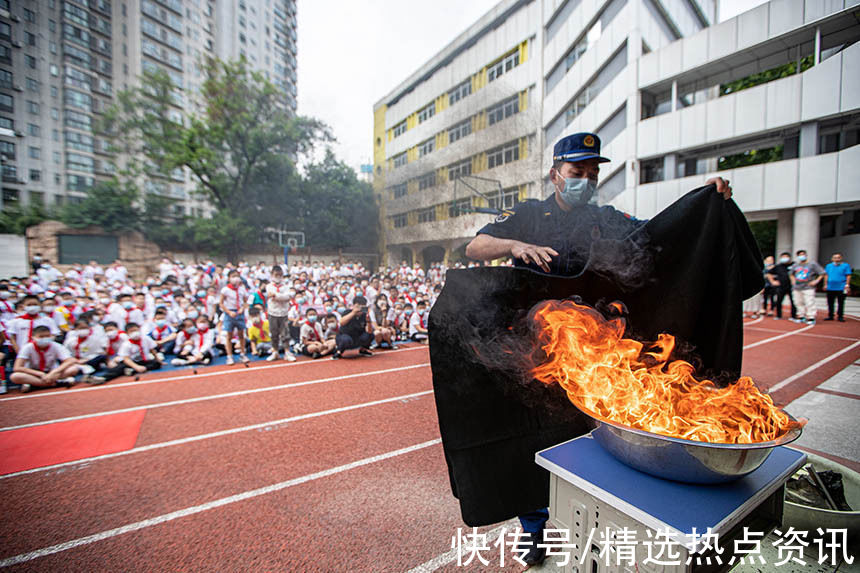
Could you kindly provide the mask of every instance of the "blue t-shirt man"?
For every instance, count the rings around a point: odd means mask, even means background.
[[[852,272],[850,265],[841,261],[843,260],[839,254],[833,256],[834,260],[825,266],[825,271],[827,275],[826,291],[843,291]],[[835,260],[838,256],[838,262]]]

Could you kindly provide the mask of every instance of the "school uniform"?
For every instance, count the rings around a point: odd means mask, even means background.
[[[61,363],[66,360],[71,356],[67,348],[57,342],[51,341],[49,345],[43,349],[38,347],[34,342],[28,342],[23,346],[18,354],[18,358],[24,361],[24,367],[47,373],[54,369]]]
[[[145,367],[147,371],[160,369],[162,365],[157,356],[157,347],[155,342],[147,336],[142,336],[136,340],[128,338],[123,342],[117,354],[119,361],[114,367],[107,369],[104,375],[105,380],[110,380],[122,376],[127,366],[124,359],[129,358],[136,364]]]
[[[326,338],[324,330],[322,326],[319,322],[311,323],[309,321],[305,321],[301,326],[300,333],[300,346],[297,350],[306,355],[310,356],[313,354],[308,351],[306,347],[308,343],[322,343]]]
[[[223,320],[223,331],[231,332],[235,329],[239,329],[243,331],[246,329],[246,320],[244,314],[240,312],[248,298],[248,292],[247,288],[241,285],[236,288],[232,285],[228,285],[220,290],[223,301],[223,309],[237,314],[234,318],[224,313]]]
[[[424,317],[418,312],[416,312],[411,315],[409,325],[409,336],[412,340],[417,341],[425,340],[428,336],[426,332],[419,331],[419,327],[426,330],[427,328],[426,311]]]
[[[32,335],[33,329],[39,326],[47,326],[50,330],[52,335],[56,336],[60,334],[60,330],[52,319],[40,314],[36,315],[22,314],[7,323],[7,336],[13,339],[20,350],[23,346],[32,341]]]
[[[95,371],[99,369],[105,361],[105,340],[92,327],[85,336],[80,335],[77,330],[72,330],[67,333],[64,341],[64,345],[69,351],[71,356],[81,361]]]

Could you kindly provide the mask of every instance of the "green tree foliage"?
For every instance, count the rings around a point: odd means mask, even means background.
[[[84,228],[90,226],[98,226],[108,232],[117,232],[131,230],[139,230],[142,216],[141,211],[137,204],[138,190],[134,185],[121,182],[116,178],[106,181],[100,181],[88,190],[87,195],[83,200],[77,203],[67,203],[60,212],[60,218],[65,224],[75,228]]]
[[[32,204],[24,208],[15,204],[10,205],[4,205],[3,211],[0,211],[0,233],[5,234],[25,235],[27,227],[38,224],[51,218],[52,212],[40,204]]]
[[[717,170],[723,170],[783,160],[784,147],[783,143],[770,148],[749,150],[741,153],[719,157]]]
[[[328,128],[317,120],[293,116],[286,108],[283,93],[258,72],[249,70],[244,59],[233,63],[210,59],[205,64],[206,78],[199,93],[201,113],[181,119],[174,104],[178,92],[166,72],[146,72],[139,88],[122,91],[117,97],[117,103],[107,112],[101,130],[109,135],[116,150],[133,158],[120,167],[120,172],[128,181],[140,181],[141,175],[162,179],[178,168],[188,168],[197,183],[197,192],[215,208],[210,219],[175,218],[168,200],[153,199],[151,192],[144,194],[139,219],[148,236],[160,244],[202,252],[220,252],[234,259],[245,249],[271,244],[267,229],[283,227],[305,231],[312,246],[375,245],[376,222],[376,208],[369,186],[358,181],[354,171],[336,160],[330,152],[320,164],[311,164],[305,176],[296,169],[296,162],[307,156],[316,146],[332,140]]]
[[[774,219],[767,221],[756,221],[748,222],[753,235],[755,238],[762,256],[775,255],[776,245],[777,223]]]
[[[797,62],[791,62],[779,66],[720,85],[720,96],[726,95],[779,79],[793,75],[797,72]],[[809,55],[801,59],[801,72],[805,71],[813,66],[813,56]]]

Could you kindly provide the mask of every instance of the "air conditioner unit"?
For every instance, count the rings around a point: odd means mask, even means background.
[[[13,90],[15,91],[22,92],[24,91],[22,87],[22,86],[16,84],[16,85],[13,86]]]
[[[22,47],[22,44],[17,40],[12,40],[11,43],[13,47],[20,48]]]
[[[20,22],[20,17],[15,14],[11,14],[10,19],[15,22]]]
[[[14,133],[16,137],[22,137],[24,136],[23,132],[19,131],[20,130],[15,130]]]

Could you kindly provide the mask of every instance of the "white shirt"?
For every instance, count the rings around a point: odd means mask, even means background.
[[[427,328],[427,313],[423,318],[416,310],[411,316],[409,326],[409,335],[411,336],[417,333],[422,333],[417,329],[420,327],[426,330]]]
[[[178,333],[175,343],[175,348],[178,350],[183,349],[189,345],[193,354],[202,354],[210,350],[214,343],[214,331],[211,327],[202,333],[199,331],[189,335],[183,330]]]
[[[289,315],[291,297],[289,294],[289,287],[283,281],[279,283],[270,283],[266,285],[267,308],[267,314],[272,316],[283,317]]]
[[[137,363],[145,360],[151,360],[155,358],[156,344],[152,339],[147,336],[141,336],[140,340],[134,341],[127,338],[121,345],[117,354],[119,358],[130,358]]]
[[[51,330],[52,335],[57,336],[60,332],[53,320],[47,317],[40,315],[35,318],[31,318],[27,315],[20,315],[7,323],[7,336],[14,339],[19,350],[30,341],[32,337],[32,330],[38,326],[48,326]]]
[[[55,368],[58,364],[70,357],[69,351],[61,344],[51,341],[47,348],[43,349],[37,349],[34,343],[26,343],[16,357],[22,359],[25,367],[46,372],[48,372]]]
[[[63,344],[68,350],[70,355],[78,359],[90,360],[104,353],[105,343],[104,339],[97,334],[93,329],[90,329],[88,334],[81,338],[76,329],[72,330],[67,333]]]
[[[140,325],[144,324],[145,318],[143,312],[135,306],[131,310],[126,310],[120,303],[112,303],[108,309],[108,313],[110,320],[115,321],[121,330],[125,328],[128,323],[134,323]]]
[[[309,342],[322,342],[325,338],[325,333],[319,322],[317,322],[312,325],[306,321],[301,325],[300,332],[300,338],[302,343],[306,344]]]
[[[225,309],[235,312],[239,311],[249,296],[248,291],[242,284],[236,289],[226,286],[220,290],[223,301],[223,305]]]

